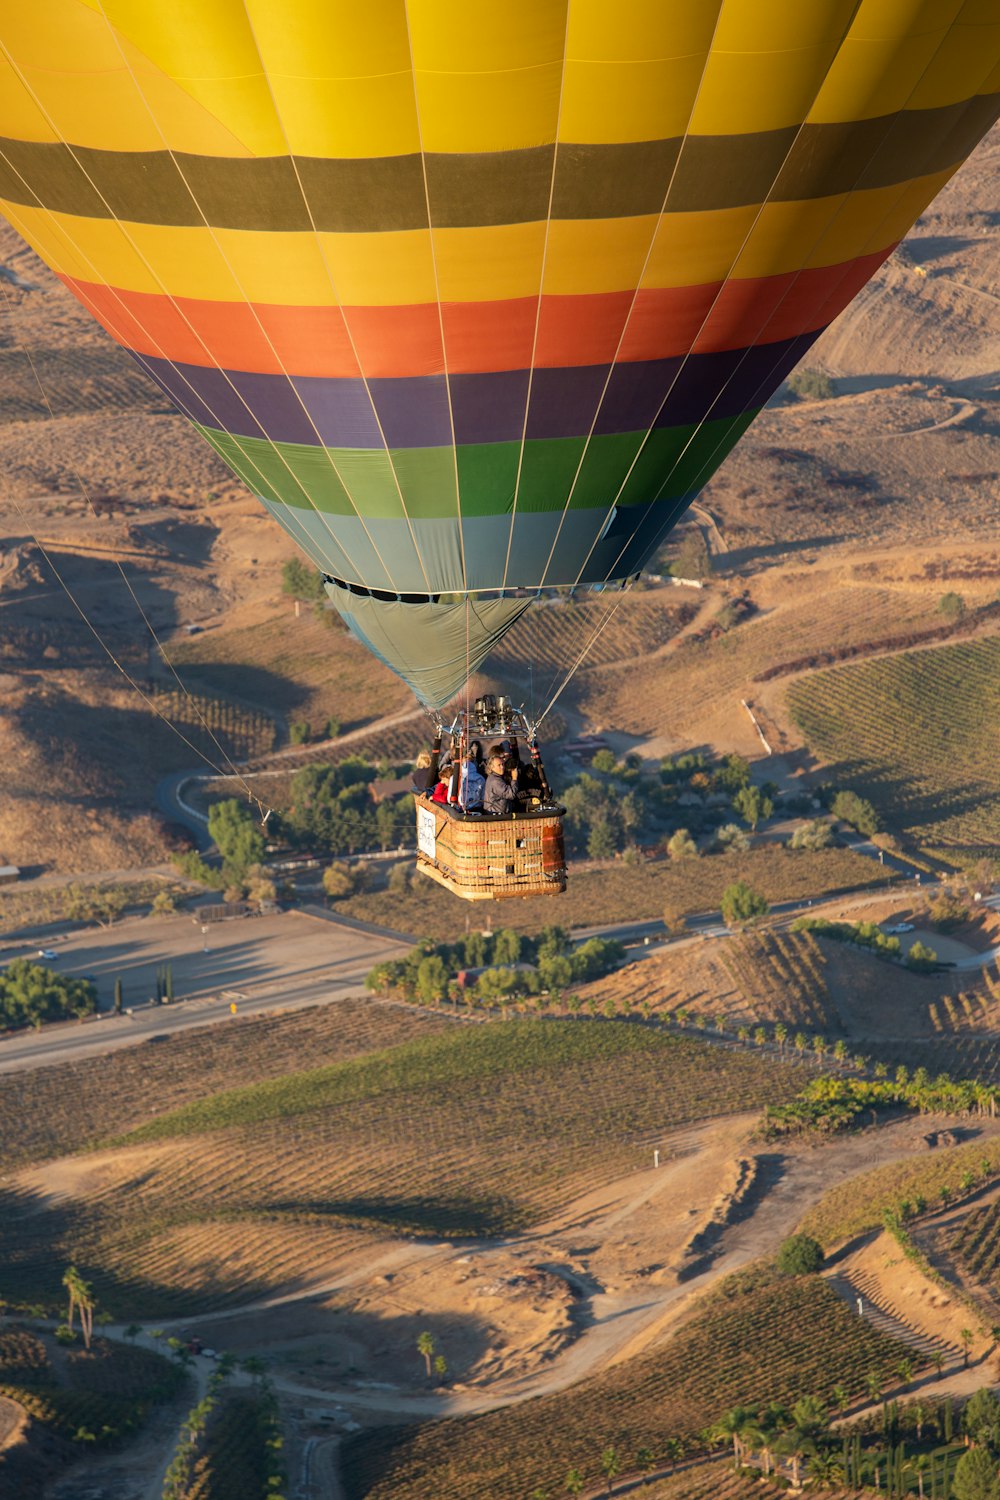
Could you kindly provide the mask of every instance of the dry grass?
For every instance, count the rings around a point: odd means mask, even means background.
[[[885,883],[885,872],[872,862],[847,850],[792,851],[769,844],[745,853],[712,856],[677,864],[664,860],[639,866],[615,865],[570,872],[568,892],[557,900],[544,897],[484,904],[475,909],[417,875],[410,893],[375,892],[352,897],[338,905],[343,913],[439,941],[450,940],[465,927],[466,916],[478,924],[535,932],[548,923],[574,928],[661,918],[666,907],[680,915],[716,911],[724,889],[734,881],[745,880],[774,903]]]

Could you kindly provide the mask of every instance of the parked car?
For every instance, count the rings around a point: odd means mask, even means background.
[[[43,948],[38,950],[38,958],[49,961],[56,960],[58,956],[56,952],[50,949]]]
[[[900,935],[909,933],[915,930],[914,924],[905,922],[900,922],[888,926],[884,929],[887,935]]]

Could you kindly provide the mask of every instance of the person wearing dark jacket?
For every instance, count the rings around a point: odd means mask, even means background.
[[[494,754],[489,758],[483,806],[485,812],[499,816],[506,816],[516,810],[518,803],[516,788],[506,778],[506,758],[501,754]],[[516,769],[512,772],[512,778],[516,780],[518,773]]]

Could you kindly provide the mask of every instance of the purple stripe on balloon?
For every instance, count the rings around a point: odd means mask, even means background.
[[[483,374],[459,374],[450,376],[450,383],[455,429],[455,441],[458,446],[506,441],[520,441],[523,433],[529,386],[529,372],[523,369]]]
[[[363,380],[230,372],[136,356],[145,369],[188,416],[205,426],[225,429],[235,435],[334,448],[399,449],[520,441],[525,431],[525,410],[528,403],[526,438],[546,440],[639,431],[734,417],[763,404],[819,335],[815,331],[792,339],[739,350],[618,364],[610,372],[607,365],[536,369],[530,384],[525,370],[451,376],[450,389],[444,375],[372,379],[367,389]]]

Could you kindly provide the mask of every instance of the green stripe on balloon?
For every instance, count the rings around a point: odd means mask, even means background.
[[[237,436],[194,424],[233,471],[257,494],[274,503],[336,515],[454,519],[457,514],[455,479],[456,459],[463,517],[506,515],[516,509],[527,513],[572,510],[641,504],[682,495],[704,483],[757,415],[756,409],[731,418],[700,424],[582,438],[529,440],[523,446],[518,442],[395,450],[327,448]]]

